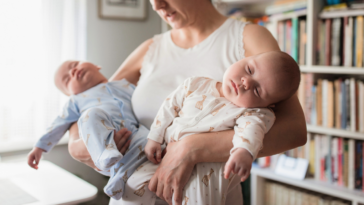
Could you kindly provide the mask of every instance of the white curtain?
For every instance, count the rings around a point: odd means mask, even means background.
[[[65,60],[72,59],[86,60],[86,0],[0,0],[0,7],[0,120],[0,152],[29,147],[42,135],[60,111],[66,98],[54,85],[54,74],[59,65]]]

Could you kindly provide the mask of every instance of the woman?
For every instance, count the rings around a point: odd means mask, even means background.
[[[160,105],[167,95],[175,89],[186,78],[194,75],[210,77],[221,81],[224,72],[231,64],[244,57],[279,49],[277,42],[265,28],[251,24],[245,24],[222,16],[213,6],[209,0],[150,0],[154,10],[173,28],[170,32],[156,36],[142,43],[125,61],[111,78],[110,80],[118,80],[125,78],[133,84],[138,84],[133,96],[133,107],[138,120],[147,127],[151,125]],[[177,205],[182,203],[182,190],[188,181],[194,166],[201,162],[226,162],[229,156],[229,152],[232,147],[233,130],[192,135],[177,143],[169,143],[167,151],[157,171],[151,180],[148,187],[162,199],[172,205],[172,193]],[[264,146],[258,157],[272,155],[305,144],[306,140],[306,126],[302,110],[296,95],[289,100],[277,104],[275,109],[276,121],[273,127],[264,138]],[[95,168],[83,143],[78,136],[77,126],[73,125],[71,129],[69,148],[71,155],[76,159],[90,166]],[[236,189],[231,189],[226,198],[226,204],[242,204],[240,185]],[[126,141],[128,134],[124,129],[117,133],[118,148],[123,152],[128,145]]]

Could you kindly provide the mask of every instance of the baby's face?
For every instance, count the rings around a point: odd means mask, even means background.
[[[95,86],[100,83],[107,81],[107,80],[99,71],[100,67],[93,64],[89,62],[75,61],[65,61],[60,67],[57,72],[55,76],[55,84],[61,91],[67,95],[73,95],[78,94],[85,91],[90,88]]]
[[[235,63],[225,72],[223,80],[222,91],[225,97],[239,107],[267,107],[282,100],[289,95],[288,90],[286,87],[283,79],[284,75],[277,65],[277,59],[273,53],[269,52],[245,58]]]

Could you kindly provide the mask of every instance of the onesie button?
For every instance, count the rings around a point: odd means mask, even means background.
[[[198,121],[199,119],[199,117],[195,117],[195,120]]]
[[[217,99],[215,99],[215,103],[219,103],[219,100]]]

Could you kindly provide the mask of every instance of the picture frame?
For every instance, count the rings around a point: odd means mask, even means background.
[[[147,16],[147,0],[99,0],[98,3],[99,18],[106,19],[114,19],[135,20],[145,20]]]

